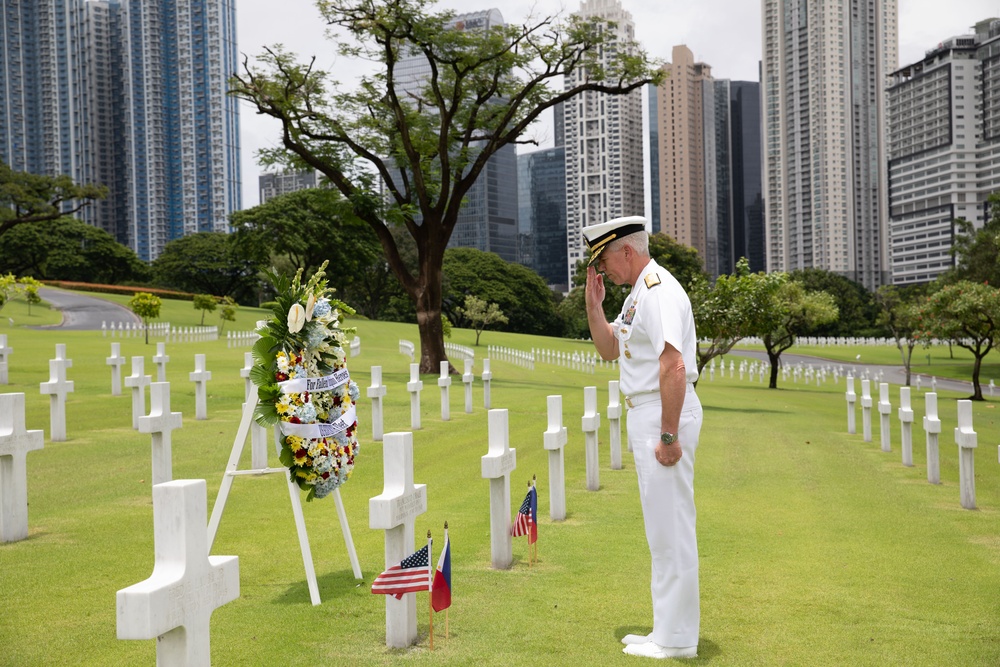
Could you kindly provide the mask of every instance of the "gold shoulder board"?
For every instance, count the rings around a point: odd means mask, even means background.
[[[655,273],[647,274],[644,279],[647,288],[651,288],[661,283],[659,276]]]

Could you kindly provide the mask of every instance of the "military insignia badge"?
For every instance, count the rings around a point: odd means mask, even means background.
[[[636,307],[634,303],[633,303],[626,312],[623,318],[623,322],[628,325],[632,324],[636,311]]]
[[[655,273],[651,273],[647,275],[644,278],[647,288],[651,288],[661,283],[659,276]]]

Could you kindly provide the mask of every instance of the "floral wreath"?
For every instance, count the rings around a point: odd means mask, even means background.
[[[264,271],[276,291],[273,316],[258,323],[256,331],[260,336],[253,348],[254,365],[249,376],[258,388],[259,401],[254,416],[255,422],[266,427],[279,424],[281,446],[280,461],[289,468],[293,480],[308,493],[307,501],[326,496],[347,481],[351,474],[359,447],[355,407],[360,394],[357,384],[350,379],[346,363],[347,336],[355,331],[339,328],[340,313],[353,314],[353,309],[332,297],[333,290],[324,278],[326,261],[305,285],[301,283],[301,268],[291,281],[273,271]]]

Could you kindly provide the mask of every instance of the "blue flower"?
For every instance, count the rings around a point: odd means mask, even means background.
[[[350,381],[349,386],[349,394],[352,401],[356,403],[360,397],[360,391],[358,385],[354,381]]]
[[[332,309],[328,299],[322,298],[317,301],[313,311],[313,317],[316,318],[331,314]]]

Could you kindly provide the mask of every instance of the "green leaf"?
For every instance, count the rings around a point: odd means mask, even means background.
[[[279,459],[282,464],[291,469],[294,469],[294,456],[289,447],[283,445],[282,449],[279,455]]]
[[[255,360],[259,363],[266,366],[270,366],[280,345],[280,341],[269,336],[265,336],[256,341],[252,349],[252,353]]]
[[[254,411],[254,420],[260,425],[264,427],[270,427],[276,424],[279,419],[273,402],[259,402]]]
[[[272,371],[262,365],[254,365],[251,369],[249,375],[250,380],[258,387],[274,384],[274,375]]]

